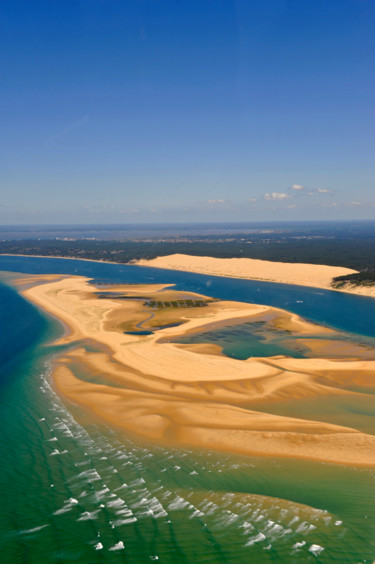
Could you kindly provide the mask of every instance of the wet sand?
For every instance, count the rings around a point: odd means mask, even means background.
[[[361,389],[372,385],[375,360],[311,358],[297,359],[286,357],[252,358],[242,361],[221,356],[216,347],[184,346],[165,341],[215,325],[257,320],[261,316],[269,316],[277,324],[297,335],[324,335],[327,340],[333,331],[307,322],[293,314],[267,306],[212,300],[204,296],[172,290],[167,286],[158,285],[94,287],[87,278],[70,276],[53,281],[37,277],[33,286],[23,290],[23,295],[62,321],[70,330],[59,342],[74,345],[56,359],[54,377],[56,388],[67,399],[82,406],[105,421],[122,429],[126,432],[160,444],[213,449],[250,455],[284,456],[347,464],[375,466],[375,437],[353,428],[330,423],[271,414],[256,410],[259,401],[273,402],[331,395],[361,395]],[[123,333],[129,329],[147,330],[177,323],[181,325],[167,327],[145,336]],[[95,344],[88,350],[85,343]],[[354,384],[358,391],[351,391]]]

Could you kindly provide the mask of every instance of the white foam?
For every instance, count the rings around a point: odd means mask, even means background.
[[[125,548],[123,541],[120,541],[113,546],[109,548],[109,551],[113,551],[122,550]]]
[[[321,546],[316,544],[312,544],[309,548],[308,551],[316,556],[317,556],[325,549]]]
[[[301,523],[296,530],[297,533],[301,533],[301,532],[305,533],[310,532],[316,528],[315,526],[311,524],[304,521],[304,522]]]
[[[269,528],[267,528],[267,535],[269,539],[269,540],[273,541],[280,537],[280,536],[284,536],[286,533],[283,528],[280,524],[275,523]]]
[[[101,478],[97,471],[93,469],[89,469],[82,472],[76,476],[71,479],[74,481],[78,480],[81,478],[85,478],[90,482],[97,481],[101,480]]]
[[[212,502],[207,500],[203,506],[201,506],[201,510],[206,514],[209,515],[214,513],[218,508],[218,506]]]
[[[254,537],[253,537],[247,542],[245,546],[251,546],[256,543],[259,542],[260,542],[266,539],[266,537],[263,533],[259,533]]]
[[[53,428],[59,430],[64,430],[68,429],[66,424],[65,423],[60,421],[61,422],[56,423],[52,425]]]
[[[123,519],[119,519],[112,522],[112,524],[114,527],[118,527],[123,525],[130,524],[137,521],[137,519],[135,516],[131,516],[131,517]]]
[[[80,517],[76,520],[79,521],[83,521],[92,520],[96,519],[96,515],[100,512],[100,509],[92,512],[85,511],[87,512],[82,513]]]
[[[300,542],[296,542],[293,546],[292,548],[297,549],[302,547],[306,545],[306,541],[302,541]]]
[[[244,534],[245,534],[249,531],[255,530],[252,524],[246,521],[244,521],[240,526],[239,528],[243,528],[244,530]]]
[[[67,505],[53,512],[53,515],[57,516],[68,512],[71,511],[72,507],[68,505]]]
[[[217,521],[216,519],[215,525],[221,527],[226,527],[232,524],[239,519],[239,516],[233,513],[229,512],[227,514],[223,514]]]
[[[155,518],[157,518],[164,517],[168,515],[162,505],[156,497],[152,497],[149,501],[150,505],[150,510]]]
[[[78,500],[73,497],[72,497],[64,501],[64,505],[61,509],[57,509],[57,510],[53,512],[53,515],[64,515],[62,514],[69,512],[67,511],[71,511],[73,505],[77,505],[78,501]]]
[[[113,508],[123,507],[125,506],[125,502],[120,498],[116,498],[115,500],[110,500],[112,501],[107,502],[107,507],[115,507]]]
[[[139,486],[145,484],[145,480],[142,478],[138,478],[140,479],[137,479],[130,483],[131,486],[134,487]]]
[[[125,454],[123,453],[119,453],[114,457],[119,460],[124,459],[128,459],[128,456]]]
[[[22,530],[17,534],[31,534],[39,531],[51,525],[47,524],[46,524],[30,529],[26,530]]]
[[[50,454],[50,456],[63,455],[68,453],[68,451],[66,449],[62,451],[57,450],[59,449],[54,449]]]
[[[299,521],[299,517],[298,516],[294,516],[290,522],[289,522],[288,526],[292,526],[294,524]]]
[[[99,550],[103,549],[103,544],[100,542],[96,543],[94,546],[95,550]]]
[[[114,490],[114,491],[118,491],[122,489],[127,489],[129,486],[125,483],[123,483],[123,484]]]
[[[205,515],[202,512],[197,509],[190,515],[189,519],[190,518],[198,517],[202,517]]]
[[[168,509],[171,511],[179,510],[183,509],[190,504],[182,497],[177,497],[177,499],[176,499],[170,503]]]
[[[102,489],[97,492],[96,493],[97,496],[102,496],[106,493],[110,492],[109,488],[106,486],[102,488]]]

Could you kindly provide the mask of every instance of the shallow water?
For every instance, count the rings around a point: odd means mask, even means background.
[[[193,344],[206,343],[218,345],[221,349],[222,354],[235,359],[245,360],[251,357],[267,357],[279,355],[284,355],[294,358],[307,358],[321,355],[325,357],[340,358],[356,357],[361,358],[369,357],[374,358],[375,344],[375,338],[341,331],[337,331],[328,336],[325,332],[309,335],[293,335],[288,331],[277,329],[270,323],[262,321],[253,321],[224,327],[214,328],[208,331],[199,332],[175,339],[174,342],[185,344]],[[314,350],[319,343],[323,346],[324,354],[319,352],[314,354]],[[335,349],[336,344],[340,344],[339,348]],[[360,392],[365,391],[362,386]],[[329,342],[329,346],[324,345]]]
[[[282,331],[272,331],[266,322],[252,322],[250,323],[243,323],[229,327],[222,327],[206,332],[197,333],[183,338],[179,338],[176,342],[188,344],[201,343],[210,343],[218,345],[222,348],[222,353],[229,357],[244,360],[250,357],[266,357],[280,355],[287,355],[294,358],[303,358],[308,354],[308,349],[299,343],[297,339],[293,340],[288,332]]]
[[[169,449],[138,443],[95,421],[76,407],[64,404],[50,386],[50,357],[59,349],[46,346],[62,329],[58,323],[40,313],[8,287],[0,286],[1,320],[0,348],[1,354],[0,424],[1,428],[0,486],[1,490],[0,539],[2,562],[16,563],[20,562],[141,563],[152,561],[167,563],[239,563],[244,562],[294,564],[314,562],[331,563],[371,563],[375,557],[375,471],[367,469],[284,459],[229,456],[221,453]],[[334,397],[318,402],[280,404],[273,408],[287,414],[299,409],[298,416],[356,425],[374,434],[374,406],[372,394],[347,403]],[[104,281],[155,281],[146,269],[58,260],[0,258],[1,269],[28,272],[69,272],[87,275],[87,269]],[[367,307],[368,320],[354,322],[350,329],[370,333],[372,309]],[[178,284],[203,288],[207,281],[204,276],[183,281],[183,273],[178,273]],[[220,279],[219,287],[213,283],[207,288],[219,298],[227,279]],[[275,302],[286,300],[276,284],[274,298],[268,284],[265,290]],[[341,306],[353,307],[356,297],[339,295]],[[257,286],[242,290],[250,302],[258,293]],[[324,318],[328,295],[314,315]],[[175,281],[174,273],[163,272],[164,280]],[[332,311],[325,321],[331,324]]]

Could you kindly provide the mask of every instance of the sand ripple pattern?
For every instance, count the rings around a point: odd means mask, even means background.
[[[32,457],[34,468],[43,468],[43,472],[35,472],[29,476],[29,492],[40,492],[38,506],[23,515],[18,504],[13,507],[12,526],[7,532],[6,561],[40,562],[41,551],[45,562],[145,562],[152,561],[193,563],[197,562],[226,563],[251,561],[262,562],[366,562],[363,552],[358,551],[358,532],[327,510],[260,494],[270,486],[260,458],[252,460],[222,456],[214,453],[200,454],[185,450],[140,447],[124,439],[113,430],[96,424],[79,412],[71,414],[50,387],[48,373],[40,377],[39,390],[43,397],[39,405],[41,412],[28,410],[29,425],[34,426],[35,440],[23,454]],[[280,474],[287,475],[288,469],[280,467]],[[48,475],[48,489],[44,482]]]

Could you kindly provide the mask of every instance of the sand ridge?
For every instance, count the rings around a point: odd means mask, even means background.
[[[136,261],[134,265],[199,273],[207,275],[229,277],[314,287],[333,290],[331,285],[334,277],[357,273],[357,271],[348,268],[302,263],[295,263],[277,262],[246,258],[220,258],[206,257],[178,254],[163,256],[148,260],[144,259]],[[358,286],[345,286],[345,288],[336,290],[370,296],[375,296],[375,287]]]
[[[288,456],[348,464],[375,465],[375,437],[350,427],[319,421],[262,413],[256,409],[257,401],[291,399],[334,394],[339,395],[361,394],[361,386],[372,386],[372,376],[375,372],[375,360],[310,358],[296,359],[287,357],[251,358],[241,361],[214,354],[210,351],[162,341],[211,325],[259,319],[261,315],[272,315],[283,325],[302,335],[321,333],[328,338],[323,329],[305,321],[294,314],[266,306],[233,302],[216,302],[197,294],[191,295],[171,290],[170,286],[142,287],[122,286],[115,289],[123,294],[120,299],[112,295],[114,288],[97,288],[85,277],[71,276],[41,284],[39,279],[22,294],[63,321],[71,330],[61,341],[75,345],[57,359],[54,376],[56,388],[65,397],[127,432],[159,443],[221,450],[246,454]],[[165,296],[178,306],[154,308],[145,323],[165,321],[173,314],[185,323],[160,329],[149,335],[124,334],[120,321],[143,319],[151,307],[144,303],[163,303]],[[97,350],[85,347],[86,340],[97,345]],[[186,307],[187,300],[194,305],[199,307]],[[349,389],[357,385],[357,392]]]

